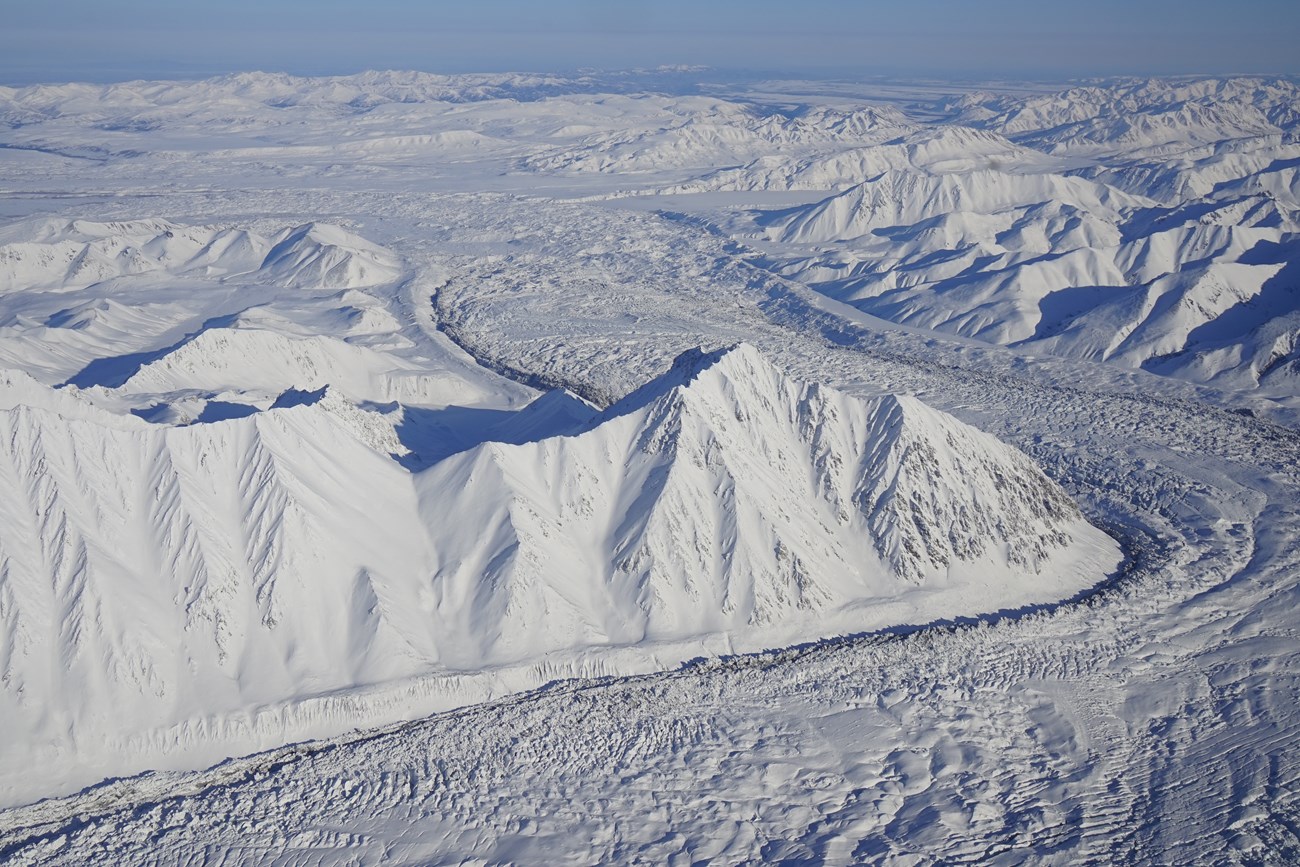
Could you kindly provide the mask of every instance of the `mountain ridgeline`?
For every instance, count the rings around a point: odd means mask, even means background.
[[[569,418],[563,435],[513,442],[487,441],[413,474],[382,451],[394,440],[372,435],[382,418],[327,394],[299,392],[245,418],[175,427],[110,414],[69,393],[11,376],[0,424],[4,533],[0,538],[2,712],[7,731],[20,740],[50,737],[43,721],[56,712],[78,743],[114,742],[141,730],[195,716],[419,675],[541,658],[547,654],[726,635],[748,647],[965,612],[973,601],[1043,599],[1100,580],[1119,558],[1115,544],[1087,523],[1064,492],[1018,451],[910,397],[854,398],[824,386],[790,380],[748,345],[683,355],[669,371],[602,413]]]

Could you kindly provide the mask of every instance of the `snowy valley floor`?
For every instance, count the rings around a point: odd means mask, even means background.
[[[919,623],[756,654],[728,655],[714,644],[696,661],[647,674],[656,660],[614,660],[591,679],[540,664],[472,705],[427,716],[376,690],[374,718],[421,719],[354,733],[344,715],[327,720],[337,736],[230,760],[204,772],[154,772],[0,812],[0,862],[19,864],[474,864],[497,863],[1295,864],[1300,861],[1300,444],[1294,402],[1075,357],[1047,357],[885,321],[819,293],[718,229],[718,200],[701,201],[699,218],[684,216],[689,197],[620,197],[619,177],[519,177],[478,156],[423,183],[402,164],[362,173],[275,152],[281,142],[223,178],[226,156],[156,158],[178,178],[154,189],[128,157],[85,170],[32,151],[5,171],[4,213],[46,212],[101,221],[154,218],[266,230],[313,221],[340,224],[398,257],[401,275],[366,289],[391,332],[353,342],[400,357],[463,365],[495,411],[520,406],[527,387],[560,386],[604,406],[664,370],[682,350],[748,341],[782,371],[862,397],[908,393],[1025,451],[1077,501],[1088,519],[1122,541],[1129,559],[1122,574],[1068,602]],[[91,396],[104,406],[131,406],[136,394],[123,385]],[[22,322],[11,316],[7,353],[27,352]],[[287,385],[269,377],[255,403]],[[157,347],[181,338],[160,327]]]
[[[1005,353],[862,324],[815,307],[798,287],[775,288],[756,278],[754,287],[708,282],[733,299],[723,311],[693,286],[685,295],[644,296],[651,369],[680,345],[743,333],[791,367],[861,391],[914,391],[1027,450],[1077,497],[1091,518],[1130,536],[1140,553],[1134,573],[1082,603],[970,626],[932,628],[699,666],[663,675],[573,683],[432,718],[380,734],[256,757],[192,777],[144,778],[4,815],[3,852],[13,863],[188,863],[414,863],[644,860],[883,861],[911,854],[924,861],[1106,863],[1207,862],[1286,863],[1300,856],[1297,822],[1297,631],[1300,513],[1300,438],[1291,430],[1190,402],[1187,395],[1148,396],[1119,379],[1098,390],[1063,383],[1102,380],[1062,362],[1024,363]],[[460,340],[498,365],[568,383],[582,393],[623,388],[602,366],[632,338],[602,336],[582,305],[640,313],[611,280],[606,298],[585,281],[574,297],[545,296],[508,317],[479,312],[513,276],[508,268],[494,281],[458,284],[453,323]],[[673,262],[701,254],[669,224]],[[520,203],[513,210],[545,218],[549,204]],[[656,217],[610,217],[655,226]],[[741,268],[723,258],[709,267]]]

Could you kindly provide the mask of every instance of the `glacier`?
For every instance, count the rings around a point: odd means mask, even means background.
[[[1299,103],[1291,77],[1124,79],[1062,83],[723,79],[704,69],[568,75],[371,73],[323,79],[253,72],[198,81],[0,87],[0,714],[0,860],[16,863],[544,862],[1282,864],[1299,859],[1295,622],[1300,531],[1294,290]]]

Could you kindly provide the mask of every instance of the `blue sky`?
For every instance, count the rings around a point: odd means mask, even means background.
[[[193,0],[0,0],[0,82],[115,80],[139,77],[185,77],[251,69],[327,74],[386,68],[409,68],[440,72],[614,68],[686,63],[729,69],[800,73],[824,72],[975,77],[1254,72],[1300,73],[1300,3],[1295,0],[1127,0],[1035,0],[659,0],[650,3],[613,0],[368,0],[230,0],[204,3]]]

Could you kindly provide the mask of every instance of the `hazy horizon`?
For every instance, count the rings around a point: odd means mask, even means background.
[[[1133,75],[1294,74],[1300,71],[1294,46],[1300,31],[1300,6],[1268,0],[1241,3],[1228,10],[1213,2],[1151,0],[1138,6],[1107,0],[1082,7],[1008,0],[856,3],[816,0],[798,6],[764,0],[694,4],[680,0],[618,5],[584,0],[540,4],[511,0],[480,3],[379,0],[362,6],[349,0],[283,0],[259,3],[243,0],[199,6],[125,0],[110,7],[81,0],[56,0],[9,9],[0,39],[0,84],[74,81],[116,81],[141,78],[195,78],[256,69],[306,75],[348,74],[368,69],[410,69],[437,73],[569,71],[584,68],[618,69],[701,64],[723,72],[757,71],[797,75],[886,75],[909,77],[1060,79]]]

